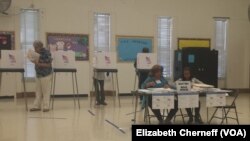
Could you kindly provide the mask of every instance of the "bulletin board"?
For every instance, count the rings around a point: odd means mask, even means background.
[[[89,60],[89,36],[86,34],[76,34],[58,33],[47,33],[47,44],[49,48],[52,53],[55,51],[61,50],[66,51],[71,50],[75,52],[75,60],[78,61],[85,61]]]
[[[150,53],[151,52],[153,51],[154,41],[153,43],[154,38],[153,37],[145,36],[127,36],[117,35],[116,38],[116,43],[117,53],[118,57],[117,57],[119,62],[128,62],[135,61],[138,53],[142,52],[142,49],[146,47],[147,48],[148,48]]]
[[[15,49],[15,35],[14,31],[0,31],[0,51],[3,50],[11,50]],[[0,57],[1,59],[1,54]]]
[[[211,48],[211,40],[207,38],[178,38],[178,49],[181,49],[191,47],[207,48]]]

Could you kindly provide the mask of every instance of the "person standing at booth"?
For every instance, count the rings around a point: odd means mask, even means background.
[[[52,71],[52,59],[50,51],[45,48],[44,47],[42,42],[40,41],[35,41],[33,44],[34,50],[35,48],[35,52],[39,54],[39,59],[32,61],[35,65],[36,77],[36,95],[35,100],[33,106],[34,107],[30,109],[31,113],[33,111],[40,111],[42,107],[44,113],[49,111],[49,104],[51,87]]]
[[[103,72],[95,72],[94,77],[94,83],[96,98],[96,105],[107,105],[107,103],[105,101],[104,86],[105,73]]]

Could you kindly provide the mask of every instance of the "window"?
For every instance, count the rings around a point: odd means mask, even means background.
[[[172,18],[170,17],[158,17],[158,53],[158,63],[164,67],[163,77],[171,78],[172,72],[172,64],[171,66],[172,58],[171,50],[172,36]]]
[[[227,32],[228,22],[228,18],[214,18],[215,20],[215,49],[218,50],[218,77],[221,78],[225,78],[226,76],[226,66],[227,44]]]
[[[24,52],[26,55],[26,53],[29,49],[33,49],[33,42],[38,39],[38,35],[39,19],[39,12],[38,10],[30,9],[22,9],[21,12],[21,20],[20,18],[21,28],[20,34],[21,42],[21,48]],[[34,64],[32,63],[27,59],[25,59],[25,77],[28,78],[34,78],[36,75],[34,68]]]
[[[110,14],[104,13],[95,13],[94,18],[94,41],[95,51],[109,51],[110,49]]]

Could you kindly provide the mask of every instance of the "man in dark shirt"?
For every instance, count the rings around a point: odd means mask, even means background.
[[[33,108],[30,109],[30,111],[40,111],[42,107],[43,108],[43,112],[48,112],[49,110],[49,103],[51,86],[51,82],[52,76],[51,78],[52,70],[52,60],[50,51],[46,49],[43,47],[43,43],[40,41],[35,41],[33,44],[35,50],[40,56],[38,60],[33,61],[34,65],[35,63],[36,77],[36,97],[34,103]]]

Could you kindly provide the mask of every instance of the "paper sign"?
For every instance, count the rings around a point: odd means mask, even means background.
[[[198,93],[196,94],[192,94],[187,93],[183,94],[178,94],[178,108],[191,108],[198,107],[199,103],[198,105],[199,101],[199,97]]]
[[[73,69],[77,68],[75,66],[75,53],[72,51],[55,51],[53,54],[53,68],[68,69]]]
[[[154,53],[138,53],[137,56],[137,69],[150,69],[155,65],[157,64],[157,55]]]
[[[226,94],[207,94],[206,97],[206,106],[208,107],[221,106],[225,106],[226,104]]]
[[[153,95],[152,98],[152,109],[173,109],[174,107],[174,96],[173,94],[169,95],[171,94],[165,95],[166,94],[162,94],[158,95]]]
[[[98,52],[94,54],[93,63],[93,67],[99,69],[115,69],[117,68],[116,63],[116,53],[110,52]]]
[[[176,81],[176,87],[178,92],[192,91],[191,90],[191,82],[189,81]]]
[[[188,57],[188,63],[194,63],[195,61],[195,56],[193,54],[189,54]]]
[[[1,68],[8,68],[19,69],[23,69],[24,67],[24,55],[22,51],[18,50],[1,50]]]

